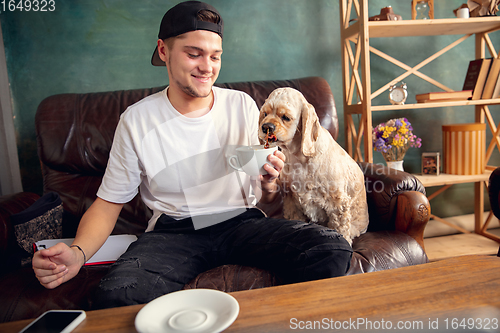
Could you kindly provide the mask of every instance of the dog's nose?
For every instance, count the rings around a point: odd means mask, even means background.
[[[270,123],[265,123],[262,125],[262,129],[263,133],[272,133],[274,132],[276,127],[275,126],[274,124]]]

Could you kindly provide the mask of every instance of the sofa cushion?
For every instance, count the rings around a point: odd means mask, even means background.
[[[10,217],[18,245],[22,251],[19,252],[21,266],[26,266],[30,264],[33,253],[33,244],[38,241],[45,239],[58,239],[62,238],[63,232],[63,211],[62,202],[58,194],[53,192],[49,192],[43,196],[32,205],[25,210]]]

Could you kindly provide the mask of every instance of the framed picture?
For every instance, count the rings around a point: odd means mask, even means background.
[[[425,175],[439,175],[440,171],[440,153],[438,152],[429,152],[425,153],[422,153],[422,174]]]

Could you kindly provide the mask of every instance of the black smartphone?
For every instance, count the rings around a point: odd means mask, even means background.
[[[22,330],[21,329],[20,333],[68,333],[75,329],[86,317],[85,311],[81,310],[51,310],[44,313],[32,322]]]

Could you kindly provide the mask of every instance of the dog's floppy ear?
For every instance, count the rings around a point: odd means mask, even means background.
[[[313,106],[304,99],[302,109],[301,122],[302,120],[302,136],[301,149],[304,156],[309,157],[315,155],[315,143],[319,135],[320,125],[316,112]]]

